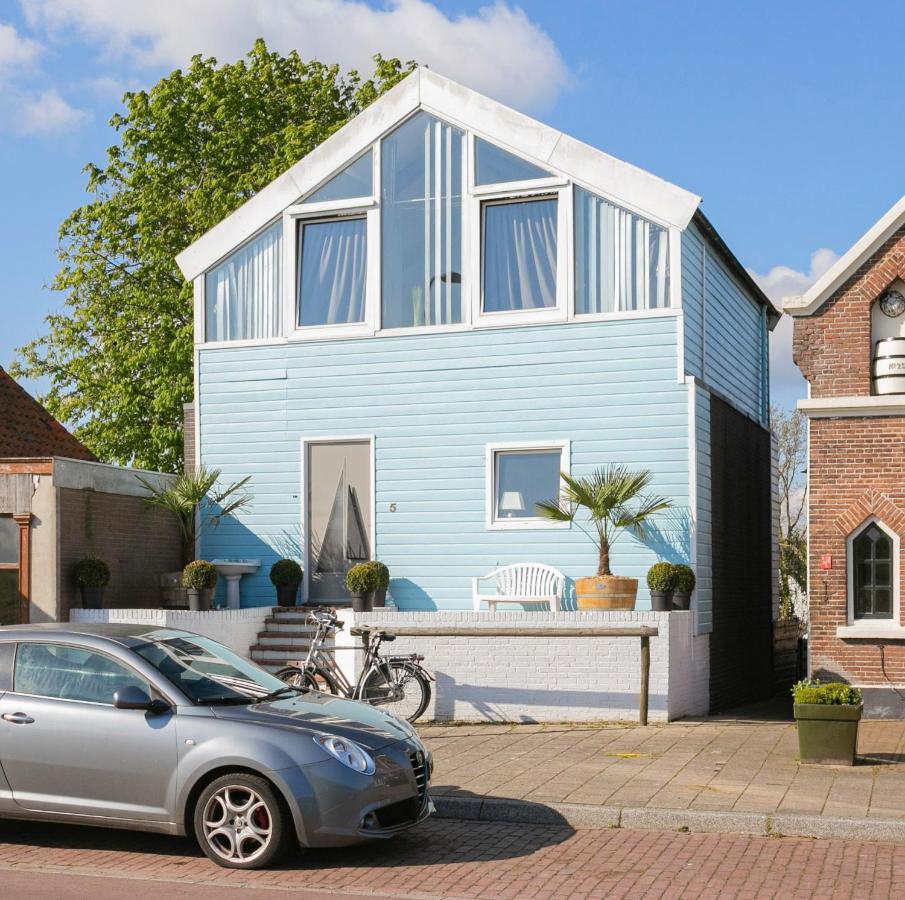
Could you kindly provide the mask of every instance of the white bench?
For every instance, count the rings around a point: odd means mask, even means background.
[[[486,602],[490,611],[494,612],[498,603],[542,603],[549,606],[552,611],[558,611],[565,584],[565,575],[551,566],[532,563],[519,563],[501,567],[484,576],[473,578],[473,605],[475,611],[479,611],[482,602]],[[481,583],[490,580],[495,581],[496,593],[483,593]]]

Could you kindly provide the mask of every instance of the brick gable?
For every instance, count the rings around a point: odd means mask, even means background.
[[[64,457],[90,461],[97,460],[93,453],[71,434],[0,367],[0,458],[31,458]]]

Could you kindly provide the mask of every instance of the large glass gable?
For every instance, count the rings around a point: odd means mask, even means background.
[[[486,185],[533,180],[551,177],[552,173],[512,154],[480,138],[475,138],[476,166],[475,184]]]
[[[312,194],[305,198],[305,203],[315,203],[371,197],[373,193],[373,162],[372,151],[368,150],[365,154],[344,168]]]

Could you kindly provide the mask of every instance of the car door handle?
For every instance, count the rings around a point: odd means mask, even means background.
[[[24,713],[18,712],[16,713],[7,713],[2,715],[2,719],[13,724],[30,724],[34,722],[34,719]]]

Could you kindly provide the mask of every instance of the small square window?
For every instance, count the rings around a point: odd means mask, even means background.
[[[527,525],[555,525],[537,512],[537,503],[555,500],[560,496],[560,473],[568,469],[566,445],[558,444],[554,446],[522,447],[502,447],[492,448],[488,460],[491,483],[488,500],[490,504],[488,524],[498,527],[523,527]]]

